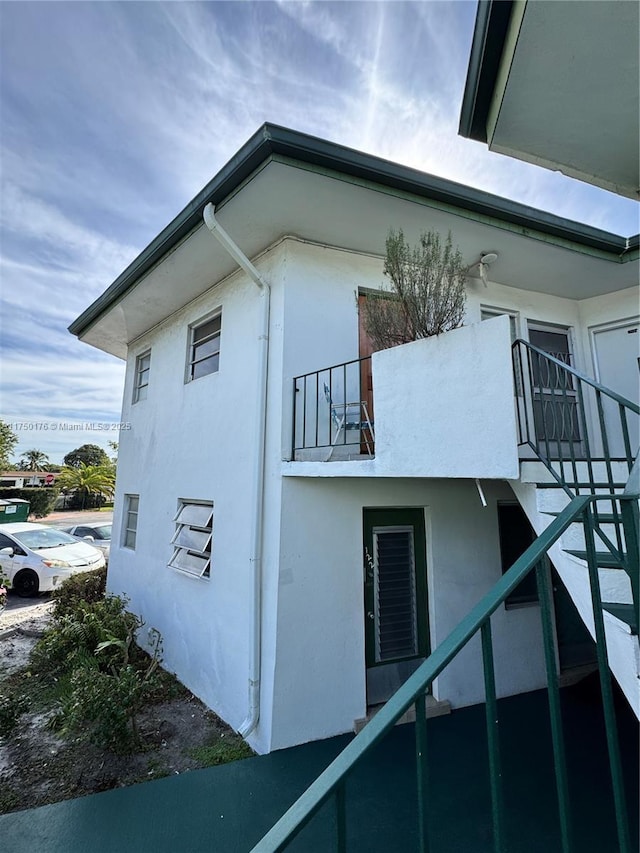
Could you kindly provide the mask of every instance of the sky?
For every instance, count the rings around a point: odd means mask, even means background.
[[[78,342],[66,329],[213,176],[265,120],[302,131],[623,235],[639,231],[636,203],[559,175],[488,151],[486,146],[456,135],[476,10],[476,2],[228,2],[0,2],[0,417],[12,425],[19,439],[14,456],[36,447],[56,463],[82,443],[104,446],[118,436],[125,363]]]

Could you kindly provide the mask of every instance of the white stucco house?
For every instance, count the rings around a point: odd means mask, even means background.
[[[637,403],[639,239],[618,236],[280,127],[265,125],[70,328],[82,341],[127,360],[122,417],[132,428],[121,436],[109,589],[129,596],[131,608],[163,634],[165,665],[261,753],[351,730],[407,676],[468,612],[534,536],[521,507],[535,528],[559,491],[538,489],[541,476],[523,434],[525,416],[554,396],[553,383],[535,376],[529,396],[513,377],[512,342],[518,337]],[[383,248],[390,228],[401,228],[412,243],[422,231],[451,232],[469,266],[465,326],[446,334],[373,354],[359,317],[363,299],[384,285]],[[529,691],[546,684],[538,606],[526,589],[493,618],[499,696]],[[461,707],[484,699],[478,646],[472,643],[437,681],[433,695],[442,707]],[[563,671],[589,662],[588,641],[568,595],[556,599],[559,662]],[[639,663],[626,645],[616,675],[634,703]],[[612,426],[609,451],[627,475],[624,436]],[[558,549],[556,570],[578,573],[580,560]],[[638,645],[627,626],[609,613],[609,623]],[[630,419],[628,440],[637,451],[637,419]],[[628,601],[628,590],[618,583],[611,600]],[[584,418],[598,420],[587,401]],[[580,589],[571,592],[580,611]]]

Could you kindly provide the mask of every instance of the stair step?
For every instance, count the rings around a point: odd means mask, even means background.
[[[607,552],[597,552],[596,554],[597,566],[601,568],[621,569],[623,568],[611,553]],[[567,549],[566,553],[570,554],[587,562],[587,551]]]
[[[631,632],[634,636],[638,634],[638,626],[633,604],[603,603],[603,608],[614,616],[627,624],[631,628]]]
[[[612,513],[598,513],[598,522],[602,524],[613,524],[621,522],[621,514],[618,513],[617,517]],[[542,514],[557,517],[562,513],[556,511],[542,511]],[[583,523],[582,517],[578,517],[574,523]]]
[[[626,486],[626,482],[617,482],[613,483],[605,482],[593,482],[587,481],[581,482],[577,482],[566,480],[564,484],[572,490],[581,489],[587,491],[592,489],[607,490],[603,495],[607,497],[611,491],[613,498],[623,492]],[[535,485],[541,489],[563,489],[564,487],[561,483],[555,482],[536,482]]]

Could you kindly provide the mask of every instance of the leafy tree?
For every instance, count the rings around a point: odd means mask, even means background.
[[[111,462],[107,459],[107,464],[91,466],[81,462],[78,468],[68,467],[64,468],[56,484],[66,491],[74,491],[82,495],[82,509],[84,509],[87,499],[93,495],[108,498],[113,495],[115,488],[115,474]]]
[[[18,441],[18,437],[12,430],[8,424],[0,419],[0,470],[8,470],[11,466],[11,458],[14,448]]]
[[[459,249],[453,246],[451,232],[444,243],[436,231],[422,233],[416,246],[409,246],[401,229],[397,233],[391,230],[387,239],[384,272],[391,280],[392,292],[382,291],[369,297],[365,302],[364,321],[367,332],[376,347],[382,349],[448,331],[462,325],[466,295],[464,287],[466,269]]]
[[[105,465],[110,463],[109,457],[102,448],[94,444],[85,444],[67,454],[64,458],[64,466],[72,468],[79,468],[82,464],[93,467]]]
[[[32,449],[21,453],[21,469],[31,471],[41,471],[45,470],[49,462],[47,454],[36,449]]]

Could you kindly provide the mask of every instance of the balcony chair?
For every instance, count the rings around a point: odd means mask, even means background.
[[[337,445],[340,434],[344,429],[345,435],[344,443],[346,446],[346,431],[351,430],[358,430],[361,434],[361,443],[364,442],[369,456],[373,456],[374,436],[373,425],[369,415],[367,402],[363,400],[338,402],[332,401],[330,387],[324,382],[324,392],[329,408],[331,419],[335,432],[331,442],[332,448]]]

